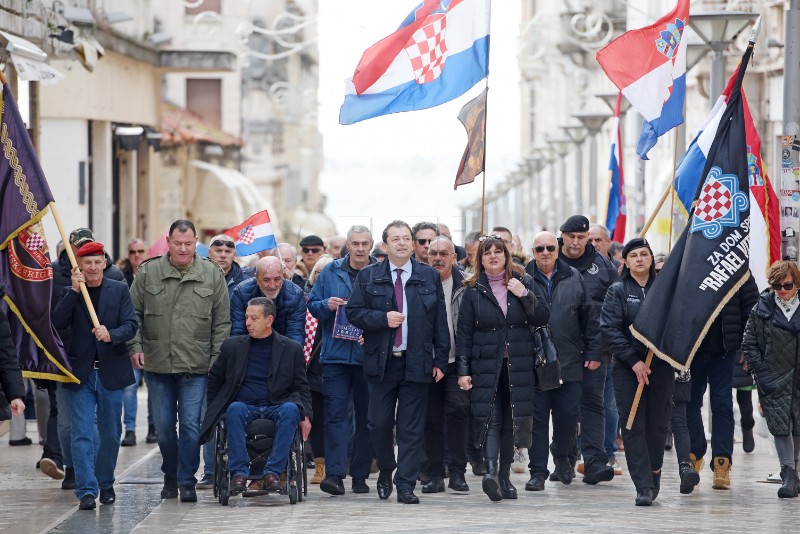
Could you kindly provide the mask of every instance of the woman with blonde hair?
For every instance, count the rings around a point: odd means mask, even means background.
[[[800,487],[797,470],[800,459],[800,375],[797,370],[800,366],[800,314],[796,313],[800,303],[798,292],[800,285],[800,268],[792,261],[777,261],[770,269],[768,276],[769,288],[762,292],[757,303],[753,308],[746,326],[742,346],[748,369],[755,379],[763,412],[770,432],[773,436],[781,467],[780,473],[782,485],[778,492],[778,498],[797,498]]]

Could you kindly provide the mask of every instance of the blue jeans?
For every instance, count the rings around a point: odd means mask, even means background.
[[[63,383],[57,383],[56,397],[58,409],[57,422],[57,431],[62,453],[62,458],[64,467],[73,467],[71,439],[71,418],[70,399],[68,391]]]
[[[146,377],[149,393],[152,397],[154,423],[157,431],[158,444],[162,457],[162,471],[165,476],[175,478],[180,486],[194,486],[196,482],[195,474],[199,468],[200,455],[199,434],[201,422],[201,412],[206,389],[207,375],[182,373],[167,374],[148,372]]]
[[[732,381],[734,363],[737,359],[738,353],[734,352],[720,353],[697,352],[690,366],[692,391],[691,400],[687,407],[687,422],[690,436],[691,452],[698,458],[702,458],[707,451],[707,444],[701,412],[704,394],[708,385],[712,414],[712,435],[711,440],[713,457],[724,457],[730,460],[733,452],[734,428]],[[709,467],[713,468],[713,462],[708,462]]]
[[[295,404],[290,402],[268,406],[258,406],[248,405],[237,401],[230,404],[226,413],[228,457],[231,476],[243,475],[247,476],[249,472],[249,458],[246,448],[246,426],[252,421],[258,419],[269,419],[275,422],[276,429],[272,448],[262,474],[251,474],[255,476],[262,476],[268,473],[279,475],[286,471],[289,452],[294,435],[300,421],[300,408]]]
[[[369,394],[362,366],[341,364],[323,364],[323,388],[325,400],[325,431],[326,437],[324,454],[326,466],[326,474],[345,478],[347,474],[348,446],[352,440],[352,458],[350,465],[350,473],[354,479],[365,479],[369,477],[373,454],[373,450],[368,425]],[[351,435],[351,417],[354,412],[355,432],[352,439],[341,439]]]
[[[614,459],[617,451],[616,438],[619,427],[619,414],[617,408],[611,369],[609,364],[606,377],[604,396],[605,426],[605,440],[604,438],[605,450],[609,461]]]
[[[136,431],[136,420],[138,403],[137,394],[144,370],[133,368],[135,378],[135,382],[131,385],[124,388],[123,407],[123,422],[126,431]],[[148,392],[148,425],[153,423],[151,399]]]
[[[92,369],[87,377],[77,389],[67,389],[71,414],[71,439],[76,482],[75,494],[79,499],[88,494],[98,497],[98,488],[108,489],[113,486],[115,469],[120,445],[123,390],[108,390],[103,386],[96,369]],[[99,432],[99,443],[92,437]]]

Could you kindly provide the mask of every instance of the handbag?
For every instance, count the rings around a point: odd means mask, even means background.
[[[535,362],[536,388],[542,391],[547,391],[559,388],[562,383],[557,347],[553,341],[549,327],[546,325],[541,327],[532,328],[532,332],[535,354]]]

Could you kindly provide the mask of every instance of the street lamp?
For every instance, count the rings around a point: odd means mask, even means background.
[[[562,222],[566,217],[567,208],[566,197],[566,165],[565,158],[573,142],[567,137],[561,137],[559,138],[546,138],[547,142],[558,156],[559,160],[559,169],[558,178],[554,178],[554,183],[553,190],[555,191],[556,187],[555,183],[560,183],[559,194],[559,207],[556,219]]]
[[[710,99],[712,107],[724,89],[725,79],[725,61],[723,53],[734,38],[757,18],[758,14],[752,13],[729,11],[717,11],[694,14],[689,18],[689,25],[710,48],[713,54],[712,59],[710,87]]]
[[[529,221],[535,223],[539,229],[543,228],[546,223],[541,209],[542,189],[542,181],[540,172],[548,163],[547,159],[535,152],[525,158],[527,166],[529,183],[528,190],[528,207],[527,212],[532,212],[535,206],[535,216]]]
[[[546,168],[552,177],[554,173],[553,163],[557,157],[553,149],[547,144],[541,144],[536,146],[532,149],[533,153],[541,157],[545,163],[539,173],[539,184],[538,188],[540,192],[539,209],[541,210],[542,200],[545,196],[542,190],[546,182],[544,172]],[[546,212],[543,218],[543,226],[552,229],[556,226],[556,211],[555,188],[555,179],[554,177],[549,180],[550,185],[547,189],[547,193]]]
[[[574,118],[578,119],[589,132],[590,159],[589,166],[589,197],[589,219],[593,222],[597,222],[597,157],[597,142],[596,137],[603,125],[612,115],[605,113],[583,113],[573,115]]]
[[[575,145],[575,173],[573,186],[572,209],[572,213],[581,213],[583,208],[582,187],[583,187],[582,172],[582,144],[588,135],[588,131],[583,125],[566,125],[568,126],[560,126]]]
[[[609,108],[612,113],[615,111],[618,92],[614,92],[612,93],[605,93],[595,94],[595,96],[604,102]],[[630,107],[630,103],[627,98],[623,97],[620,106],[620,117],[624,116]]]

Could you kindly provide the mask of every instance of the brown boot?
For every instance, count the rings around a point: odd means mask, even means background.
[[[731,464],[729,459],[722,457],[713,457],[713,469],[714,473],[712,487],[714,489],[723,489],[725,490],[730,489],[730,472]]]
[[[315,472],[310,482],[312,484],[319,484],[326,478],[325,463],[325,459],[321,457],[314,457],[315,468]]]
[[[690,462],[694,470],[699,474],[701,473],[704,465],[704,459],[701,457],[697,458],[694,453],[690,453]]]

